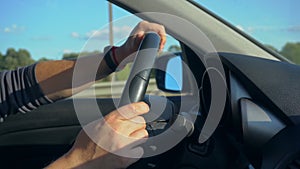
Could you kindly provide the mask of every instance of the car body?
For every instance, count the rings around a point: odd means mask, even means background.
[[[142,19],[163,24],[169,35],[179,41],[181,49],[179,53],[163,54],[157,63],[157,68],[163,70],[156,73],[156,80],[158,88],[163,92],[168,93],[166,107],[158,121],[162,123],[171,123],[175,117],[188,116],[182,112],[194,115],[193,131],[168,150],[160,154],[142,159],[128,168],[250,168],[284,168],[288,166],[294,166],[300,168],[299,162],[300,146],[299,130],[300,116],[300,80],[299,76],[300,67],[291,63],[280,55],[264,46],[227,22],[192,1],[130,0],[110,0],[116,5],[136,15]],[[27,114],[17,114],[9,117],[0,127],[0,137],[1,165],[7,168],[39,168],[43,167],[63,154],[70,148],[82,126],[98,118],[98,114],[91,109],[95,99],[103,115],[115,109],[114,98],[80,98],[75,97],[57,102],[53,104],[43,106],[36,110]],[[184,74],[181,90],[171,89],[165,83],[165,71],[170,60],[178,55],[183,66],[182,71],[188,71]],[[86,112],[92,112],[79,120],[75,102],[83,106]],[[148,133],[158,135],[164,132],[168,126],[162,129],[154,129]],[[148,98],[160,102],[161,96],[154,96]],[[162,130],[157,133],[155,130]]]

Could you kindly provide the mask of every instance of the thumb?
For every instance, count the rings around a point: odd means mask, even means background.
[[[136,50],[138,48],[141,42],[144,37],[145,33],[144,31],[140,31],[136,34],[135,35],[134,40],[134,44]]]
[[[130,119],[135,117],[146,113],[149,112],[149,106],[144,102],[136,102],[138,103],[133,103],[120,107],[122,108],[117,109],[116,113],[120,113],[119,114],[118,118],[122,120],[125,120]]]

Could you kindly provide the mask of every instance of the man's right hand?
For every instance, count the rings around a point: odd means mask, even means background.
[[[148,133],[146,130],[146,123],[144,119],[141,115],[147,113],[149,109],[148,105],[142,101],[138,103],[133,103],[122,107],[110,113],[102,119],[93,122],[85,126],[83,130],[79,134],[73,146],[70,151],[58,160],[49,166],[49,168],[66,168],[57,164],[68,163],[68,168],[93,168],[97,167],[106,168],[126,168],[143,156],[143,149],[140,147],[131,149],[144,141],[143,138],[148,138]],[[127,157],[121,156],[123,153]]]

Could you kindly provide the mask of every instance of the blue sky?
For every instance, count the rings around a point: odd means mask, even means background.
[[[80,0],[11,0],[7,1],[1,0],[0,11],[1,11],[0,20],[0,51],[3,55],[10,46],[16,49],[23,48],[29,50],[33,58],[37,60],[42,57],[46,57],[54,59],[60,59],[65,52],[80,52],[89,36],[107,24],[108,20],[107,2],[102,0],[90,0],[86,1]],[[202,4],[231,22],[236,26],[265,43],[270,44],[279,49],[288,41],[300,41],[300,16],[299,12],[300,1],[296,0],[253,0],[249,1],[245,0],[197,0]],[[131,27],[116,27],[116,34],[125,35],[130,32]],[[114,8],[114,18],[118,18],[129,14],[118,8]],[[99,39],[99,48],[107,44],[107,38],[104,40]],[[103,31],[98,33],[99,37],[103,37],[107,36],[107,32],[105,28]]]
[[[64,52],[79,52],[84,45],[89,35],[93,34],[94,31],[106,25],[108,21],[107,2],[102,0],[90,0],[86,1],[80,0],[11,0],[7,1],[2,1],[0,7],[1,14],[0,17],[0,50],[2,54],[5,53],[7,48],[12,47],[17,49],[22,48],[29,50],[34,59],[45,57],[56,59],[60,59]],[[118,12],[114,12],[115,18],[128,14],[120,11]]]
[[[300,0],[221,0],[195,0],[218,15],[223,17],[226,20],[232,23],[236,26],[265,44],[269,44],[279,49],[287,42],[300,42]]]

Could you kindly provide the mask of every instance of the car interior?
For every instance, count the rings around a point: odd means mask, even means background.
[[[164,109],[154,120],[147,124],[147,129],[151,137],[158,136],[175,126],[175,132],[181,133],[176,128],[183,128],[186,133],[180,141],[169,149],[156,155],[143,158],[127,168],[140,168],[215,169],[275,169],[300,168],[300,103],[300,67],[291,63],[234,27],[229,23],[215,15],[208,10],[192,1],[172,1],[108,0],[112,3],[145,20],[161,23],[165,26],[168,34],[178,40],[181,48],[180,52],[163,54],[157,58],[154,64],[156,84],[160,91],[168,94],[164,96],[152,94],[141,95],[129,93],[121,98],[70,98],[51,104],[43,106],[27,114],[18,113],[7,118],[0,128],[0,160],[1,168],[43,168],[55,160],[69,150],[82,126],[99,118],[99,113],[91,111],[95,100],[103,116],[117,108],[115,101],[127,103],[131,101],[143,100],[150,105],[151,112],[155,112],[156,104],[164,103]],[[173,77],[178,81],[182,81],[179,87],[170,87],[167,76],[171,71],[167,65],[180,65],[179,78]],[[132,87],[133,82],[129,76],[128,86],[135,89],[142,87],[145,91],[149,82],[135,82],[136,86]],[[76,103],[83,108],[83,118],[78,119]],[[158,42],[155,38],[149,40],[150,46]],[[156,57],[156,51],[147,54]],[[130,101],[121,101],[130,96]]]

